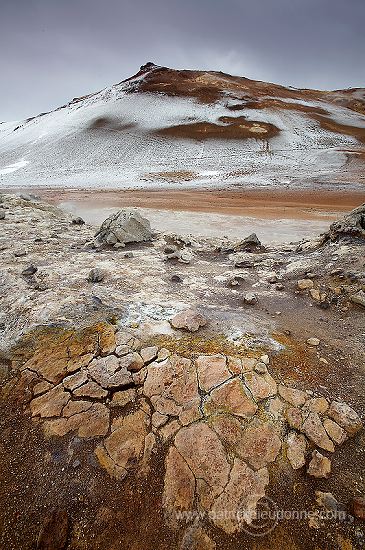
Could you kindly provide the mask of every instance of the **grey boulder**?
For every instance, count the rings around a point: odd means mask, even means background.
[[[119,247],[129,243],[148,241],[152,239],[152,233],[149,221],[141,216],[136,210],[130,209],[123,209],[109,216],[102,224],[100,228],[95,235],[95,240],[97,245],[107,245]]]

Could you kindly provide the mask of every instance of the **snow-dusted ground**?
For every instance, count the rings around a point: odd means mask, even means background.
[[[293,110],[265,109],[246,109],[235,112],[228,110],[229,98],[213,104],[202,104],[190,98],[170,97],[156,93],[127,93],[137,83],[132,81],[113,86],[77,102],[73,102],[60,109],[24,122],[0,124],[0,187],[31,186],[51,186],[89,188],[128,188],[213,186],[218,187],[231,185],[258,186],[274,185],[309,186],[314,182],[329,185],[340,183],[356,186],[359,182],[346,164],[347,157],[343,150],[356,149],[359,145],[355,138],[325,130],[305,113]],[[205,121],[217,123],[220,116],[245,116],[250,120],[272,123],[282,131],[268,142],[254,139],[230,140],[211,139],[202,141],[156,136],[153,131],[174,125]],[[304,105],[325,107],[334,121],[359,127],[365,127],[365,117],[346,108],[316,101],[301,101]],[[99,118],[108,118],[108,128],[89,128]],[[186,180],[159,174],[186,172],[192,173]]]

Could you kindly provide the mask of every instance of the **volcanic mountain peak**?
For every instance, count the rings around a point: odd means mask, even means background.
[[[75,98],[63,107],[19,123],[5,123],[0,126],[0,182],[5,186],[20,185],[102,186],[106,183],[118,187],[144,187],[148,185],[174,186],[188,181],[188,185],[225,186],[290,185],[297,182],[303,185],[343,183],[356,186],[362,183],[365,135],[365,89],[323,91],[291,88],[213,71],[175,70],[148,62],[134,75],[119,83],[92,94]]]

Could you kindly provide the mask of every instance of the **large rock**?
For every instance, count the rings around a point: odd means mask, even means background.
[[[118,243],[123,245],[127,243],[148,241],[152,239],[152,233],[149,221],[141,216],[136,210],[130,209],[123,209],[108,217],[102,224],[100,228],[95,235],[96,244],[116,245]]]
[[[342,218],[342,219],[335,222],[330,226],[330,229],[327,235],[333,240],[339,237],[348,236],[354,236],[361,237],[365,238],[365,203],[353,210]]]

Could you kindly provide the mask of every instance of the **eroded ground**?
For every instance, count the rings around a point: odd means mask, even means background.
[[[124,249],[95,249],[91,244],[95,228],[71,223],[71,218],[47,204],[4,195],[1,242],[2,388],[1,498],[2,548],[38,548],[175,549],[360,548],[364,545],[364,521],[353,517],[353,499],[364,495],[364,433],[360,426],[364,408],[364,308],[351,300],[364,286],[364,243],[358,238],[275,247],[245,247],[229,240],[186,238],[159,234],[151,243],[130,246]],[[279,520],[271,532],[256,538],[254,510],[264,502],[281,510],[305,510],[314,512],[312,519]],[[169,321],[188,308],[198,309],[208,322],[194,334],[174,328]],[[343,521],[321,519],[322,506],[315,491],[330,492],[345,515]],[[99,282],[88,281],[91,268],[103,272]],[[168,259],[172,249],[178,252],[176,259]],[[250,293],[257,298],[250,304]]]

